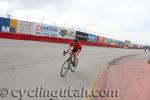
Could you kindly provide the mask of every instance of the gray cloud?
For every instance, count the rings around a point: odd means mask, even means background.
[[[148,0],[39,0],[35,1],[31,0],[1,0],[0,3],[4,1],[6,6],[0,7],[1,11],[1,16],[5,10],[14,9],[15,13],[18,18],[20,18],[26,14],[28,14],[30,19],[34,21],[35,21],[36,17],[38,19],[42,17],[43,15],[45,18],[45,22],[50,22],[48,21],[56,19],[56,24],[63,24],[64,22],[69,26],[77,26],[87,30],[90,31],[103,33],[102,35],[115,38],[116,39],[130,39],[135,41],[139,43],[139,37],[141,37],[144,42],[146,37],[141,34],[145,33],[143,34],[148,34],[150,26],[149,24],[150,20],[150,15],[149,11],[150,7],[150,1]],[[136,32],[140,36],[138,37],[136,39]],[[114,35],[114,33],[119,33],[121,34]]]
[[[57,8],[58,8],[64,5],[66,1],[67,2],[69,0],[1,0],[3,1],[11,4],[17,7],[24,9],[38,9],[36,8],[41,9],[42,9],[48,6],[53,6]]]

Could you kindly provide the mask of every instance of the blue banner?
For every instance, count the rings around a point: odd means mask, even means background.
[[[0,17],[0,32],[10,32],[10,19],[6,18],[4,18]]]
[[[122,46],[125,44],[123,43],[125,42],[121,41],[116,40],[116,44]]]
[[[105,38],[104,42],[110,44],[122,46],[124,45],[124,42],[122,41],[111,39]]]
[[[58,33],[59,32],[58,27],[53,26],[44,24],[37,24],[36,27],[36,33],[37,35],[48,36],[52,36],[57,37]]]
[[[92,34],[88,34],[88,41],[92,42],[96,42],[97,40],[97,36]]]

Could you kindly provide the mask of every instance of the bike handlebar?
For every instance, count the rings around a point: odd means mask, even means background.
[[[68,52],[64,51],[63,54],[65,57],[66,53],[70,53],[68,54],[72,55],[72,52]]]

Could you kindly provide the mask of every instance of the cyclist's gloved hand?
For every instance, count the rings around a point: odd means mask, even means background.
[[[65,50],[63,53],[63,56],[65,56],[66,52]]]
[[[68,53],[70,51],[68,50],[65,52]]]

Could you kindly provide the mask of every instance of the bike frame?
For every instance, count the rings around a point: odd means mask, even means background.
[[[60,73],[62,78],[63,77],[64,77],[69,69],[71,69],[72,72],[74,72],[78,63],[78,57],[77,60],[76,65],[73,70],[71,67],[73,66],[71,65],[73,61],[72,62],[72,58],[74,54],[71,52],[69,53],[64,51],[63,55],[64,53],[64,57],[66,53],[70,54],[69,58],[65,61],[61,69],[61,73]],[[68,63],[68,67],[66,68],[65,69],[66,70],[64,74],[62,74],[63,69],[64,70],[64,66],[67,62]]]

